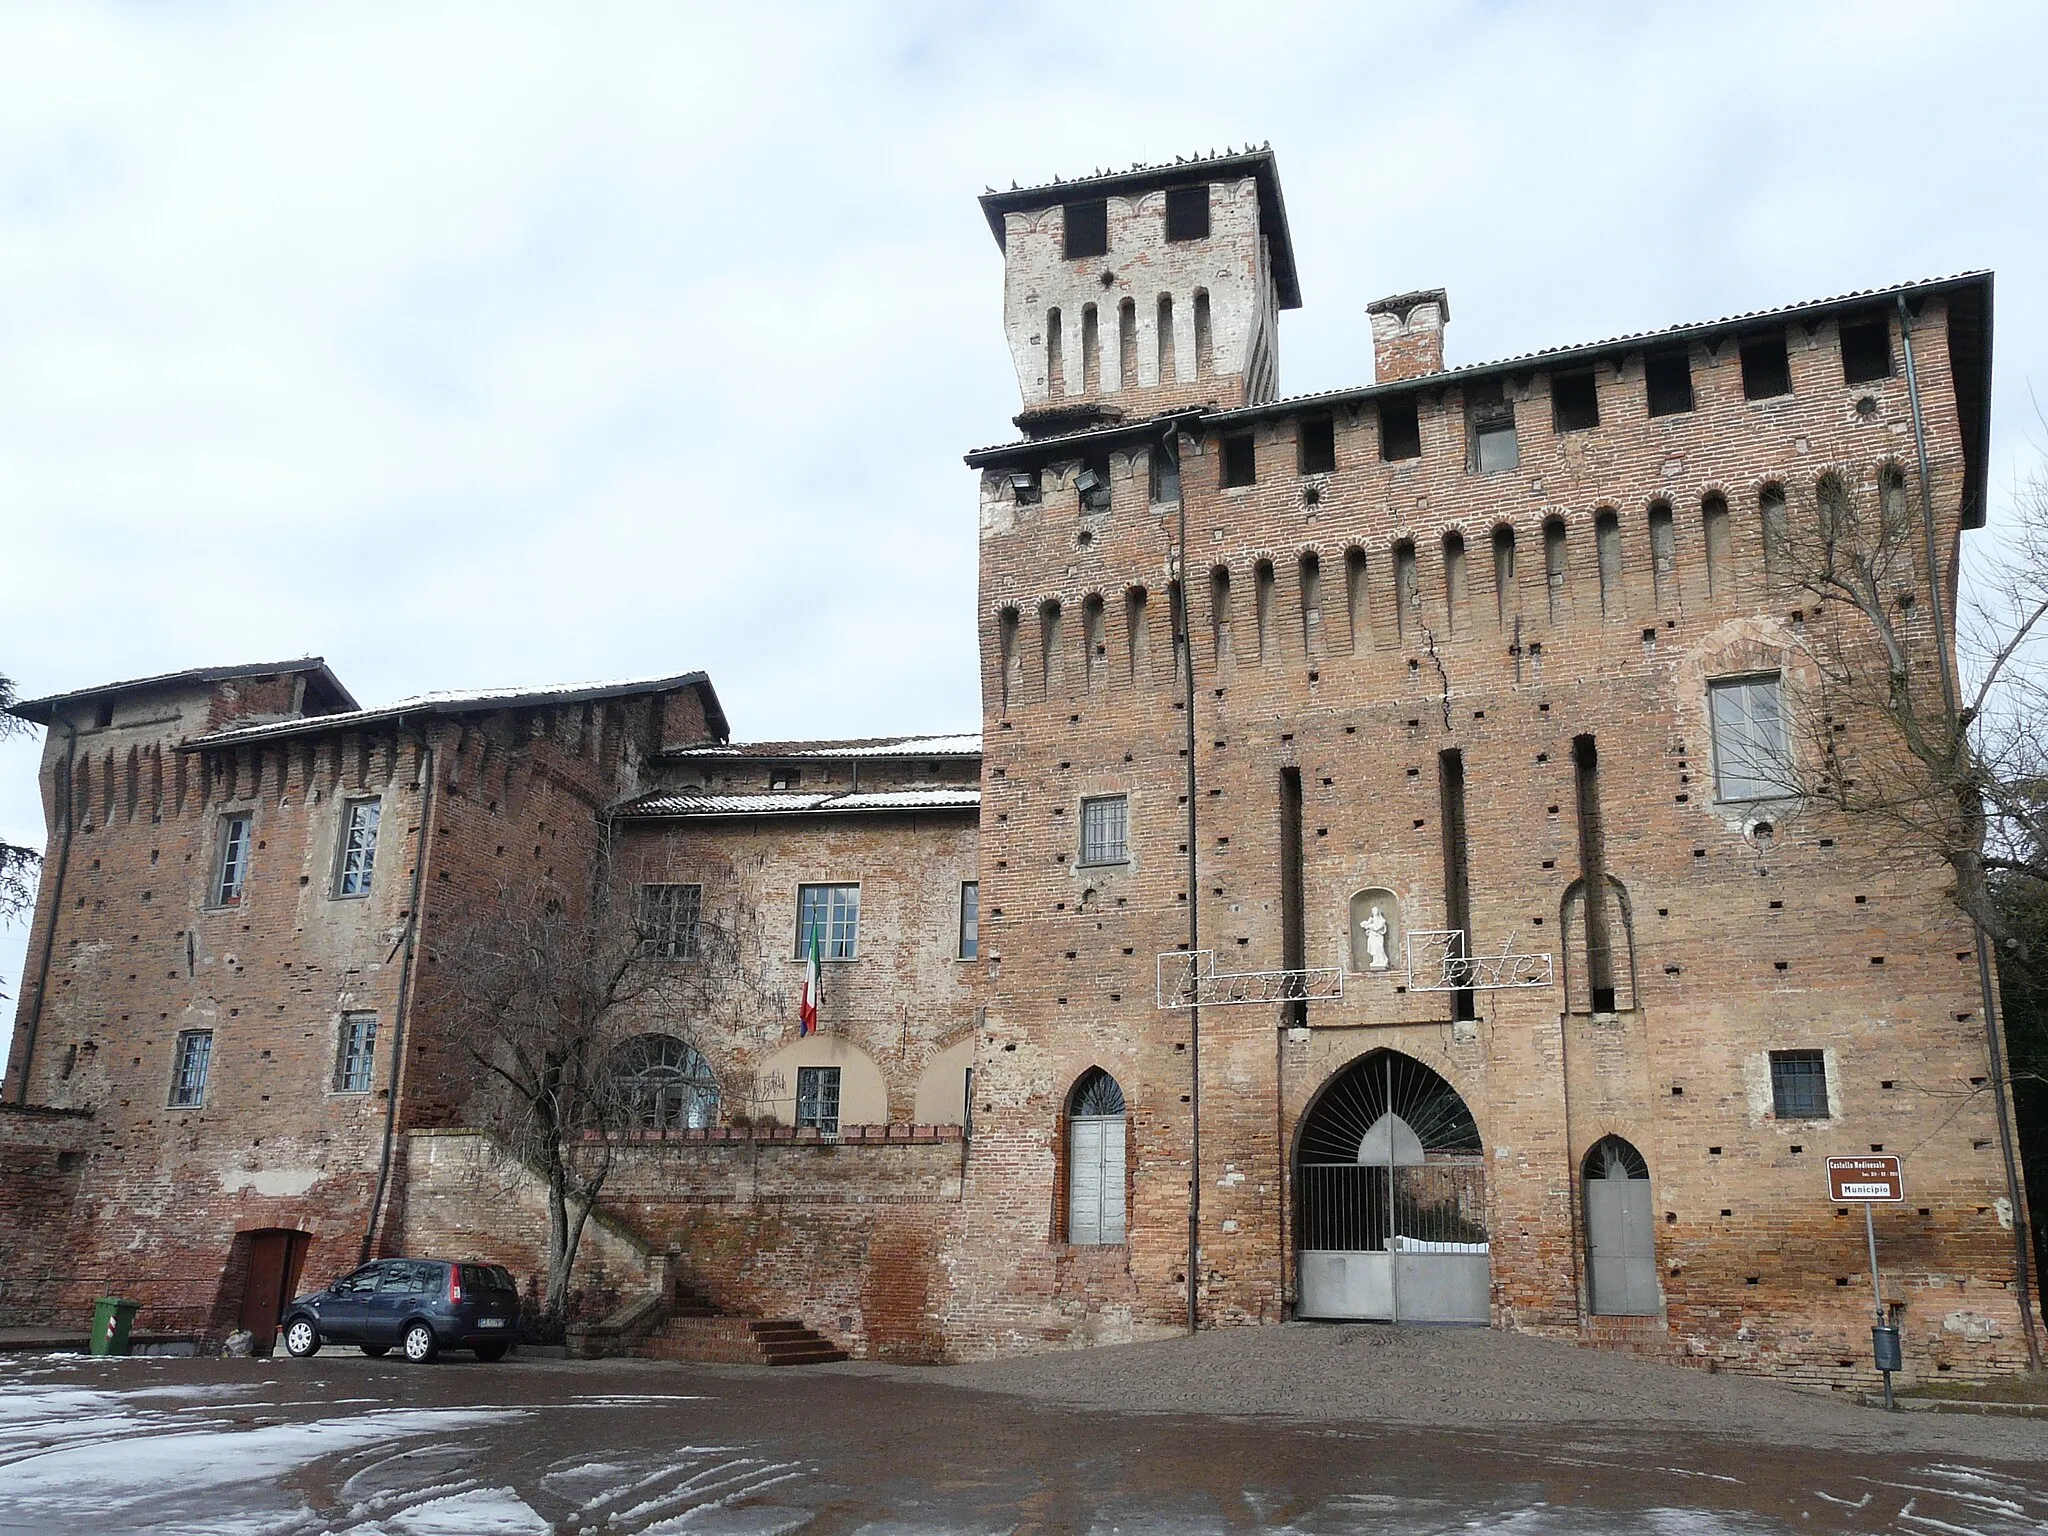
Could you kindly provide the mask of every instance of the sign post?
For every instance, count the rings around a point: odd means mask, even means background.
[[[1882,1293],[1874,1226],[1873,1207],[1876,1202],[1901,1203],[1904,1199],[1901,1159],[1895,1155],[1829,1156],[1826,1161],[1831,1201],[1838,1204],[1861,1200],[1865,1206],[1866,1234],[1874,1297],[1873,1359],[1882,1376],[1885,1408],[1893,1409],[1892,1373],[1903,1368],[1900,1330],[1890,1324]]]

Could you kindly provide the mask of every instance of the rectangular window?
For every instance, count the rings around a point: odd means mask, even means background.
[[[1553,375],[1551,381],[1554,427],[1557,432],[1585,430],[1599,426],[1599,412],[1595,372],[1588,370]]]
[[[801,768],[783,765],[770,768],[767,787],[772,791],[792,791],[801,788],[803,776]]]
[[[1840,324],[1840,345],[1844,382],[1852,385],[1890,377],[1892,373],[1889,318],[1882,311],[1855,317],[1845,317]]]
[[[1254,438],[1250,432],[1225,437],[1222,441],[1222,486],[1226,488],[1252,486],[1256,481],[1256,458]]]
[[[1775,1117],[1781,1119],[1826,1119],[1830,1114],[1824,1052],[1816,1050],[1771,1051],[1770,1064]]]
[[[1780,696],[1780,676],[1774,675],[1710,682],[1709,686],[1710,712],[1718,798],[1723,801],[1750,801],[1785,796],[1794,792],[1792,766]]]
[[[799,1067],[797,1077],[796,1122],[797,1127],[813,1127],[825,1134],[836,1134],[839,1126],[841,1068],[835,1067]]]
[[[372,1012],[351,1012],[343,1014],[339,1033],[334,1088],[338,1093],[367,1093],[372,1086],[377,1032],[377,1015]]]
[[[1299,468],[1303,475],[1334,472],[1336,466],[1334,419],[1327,417],[1305,419],[1298,424]]]
[[[252,816],[247,812],[223,818],[220,824],[220,844],[211,904],[217,908],[239,905],[248,869],[251,844]]]
[[[1694,395],[1691,381],[1689,353],[1683,348],[1646,354],[1645,368],[1648,414],[1652,417],[1688,413],[1694,409]]]
[[[367,896],[371,888],[382,802],[375,799],[350,801],[344,809],[342,841],[335,889],[339,897]]]
[[[688,961],[697,958],[702,887],[697,884],[645,884],[640,887],[639,934],[651,952],[663,959]]]
[[[1128,818],[1126,797],[1118,795],[1084,799],[1081,803],[1081,839],[1080,862],[1084,865],[1128,863]]]
[[[1070,260],[1107,255],[1108,249],[1106,200],[1096,199],[1091,201],[1065,204],[1063,212],[1065,258]]]
[[[1786,395],[1792,392],[1785,336],[1782,330],[1742,340],[1740,348],[1740,364],[1745,399],[1756,400]]]
[[[812,933],[816,932],[821,960],[852,960],[856,953],[860,890],[856,883],[799,885],[799,911],[795,958],[806,959],[809,954]]]
[[[1488,473],[1513,470],[1519,467],[1519,453],[1513,402],[1506,399],[1498,382],[1475,385],[1468,391],[1466,403],[1469,444],[1468,466],[1473,472]]]
[[[978,881],[967,881],[961,885],[960,913],[957,954],[960,959],[973,960],[978,958]]]
[[[1179,463],[1176,455],[1161,447],[1152,450],[1149,456],[1149,500],[1156,505],[1169,505],[1179,502],[1181,494]]]
[[[1419,434],[1419,419],[1416,396],[1412,393],[1383,399],[1379,402],[1380,448],[1383,461],[1395,461],[1419,457],[1422,451]]]
[[[178,1035],[175,1049],[173,1077],[169,1101],[170,1107],[199,1107],[204,1106],[213,1037],[211,1031],[185,1031]]]
[[[1165,212],[1165,235],[1170,243],[1208,238],[1210,231],[1210,187],[1205,184],[1200,186],[1169,189],[1166,195]]]

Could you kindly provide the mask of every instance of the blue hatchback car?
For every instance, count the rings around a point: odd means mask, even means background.
[[[325,1343],[353,1344],[373,1358],[400,1347],[408,1361],[426,1364],[444,1348],[469,1349],[483,1362],[501,1360],[515,1340],[519,1325],[519,1294],[511,1273],[501,1265],[428,1259],[385,1259],[361,1267],[321,1290],[294,1300],[286,1311],[282,1329],[285,1349],[293,1358],[309,1358]]]

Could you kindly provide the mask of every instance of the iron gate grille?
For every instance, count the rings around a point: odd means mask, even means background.
[[[1483,1250],[1487,1242],[1483,1159],[1475,1157],[1438,1159],[1411,1166],[1360,1164],[1299,1164],[1297,1171],[1298,1248],[1305,1250],[1359,1252],[1458,1253]]]

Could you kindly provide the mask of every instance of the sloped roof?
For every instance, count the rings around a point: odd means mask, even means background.
[[[738,818],[871,813],[968,812],[978,810],[982,796],[978,788],[931,788],[927,789],[845,792],[771,792],[736,794],[687,791],[647,795],[617,807],[613,814],[625,819]]]
[[[570,705],[599,700],[673,692],[692,687],[702,695],[708,725],[720,734],[729,728],[705,671],[695,671],[660,678],[536,687],[513,687],[466,692],[434,691],[402,699],[390,705],[323,716],[288,720],[219,731],[188,744],[189,749],[217,747],[393,722],[405,717],[448,716],[508,709]]]
[[[873,738],[788,740],[747,743],[717,743],[673,749],[661,755],[667,760],[726,760],[749,761],[979,758],[983,746],[979,732],[938,735],[877,737]]]
[[[353,711],[360,706],[321,657],[310,656],[283,661],[191,668],[98,685],[18,702],[8,713],[44,726],[53,722],[57,712],[66,705],[118,695],[206,685],[249,677],[307,673],[309,702],[317,689],[324,697],[319,701],[335,711]]]

